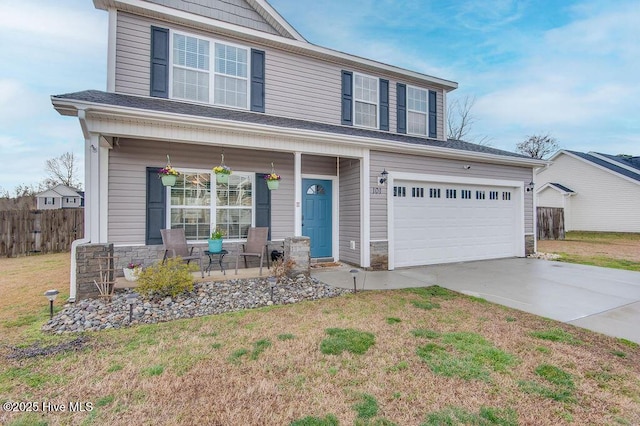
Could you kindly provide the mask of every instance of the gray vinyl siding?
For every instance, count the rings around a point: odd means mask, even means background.
[[[174,144],[158,141],[146,141],[121,138],[109,155],[108,226],[108,240],[116,245],[145,244],[146,193],[146,167],[163,167],[166,163],[166,154],[170,155],[172,164],[175,168],[200,169],[207,172],[220,163],[221,148],[198,145]],[[273,161],[277,172],[282,178],[279,189],[271,193],[271,216],[272,240],[281,239],[293,235],[294,213],[292,208],[294,200],[293,158],[292,154],[259,151],[255,150],[225,149],[225,164],[235,171],[258,173],[268,173],[271,169],[270,161]],[[256,185],[265,185],[264,180],[258,179]]]
[[[355,265],[360,265],[361,242],[360,227],[360,161],[353,159],[340,159],[340,166],[339,197],[339,244],[340,260]],[[356,250],[350,248],[350,241],[356,241]]]
[[[302,155],[302,173],[310,175],[320,175],[337,176],[337,165],[336,158],[332,157],[309,155]]]
[[[188,1],[164,0],[146,0],[150,2],[187,12],[192,13],[230,23],[261,31],[276,35],[280,34],[259,14],[244,0],[224,0],[212,2],[211,0],[192,0]]]
[[[376,181],[380,173],[384,169],[391,171],[399,171],[410,173],[428,174],[493,179],[497,179],[521,181],[526,184],[532,180],[533,173],[531,168],[501,165],[497,165],[461,160],[455,160],[399,154],[386,152],[372,151],[370,157],[371,170],[370,185],[377,185]],[[371,196],[371,240],[387,240],[387,194],[388,186],[384,185],[382,189],[382,194],[375,194]],[[525,220],[525,233],[533,233],[533,192],[525,192],[524,208]],[[470,165],[471,169],[465,170],[464,165]]]
[[[377,74],[365,69],[356,68],[351,64],[338,64],[292,53],[255,43],[235,39],[177,25],[167,25],[167,23],[120,12],[118,16],[118,27],[116,57],[116,92],[145,96],[149,96],[150,72],[149,56],[150,48],[150,26],[155,25],[236,44],[265,51],[265,114],[337,125],[341,125],[341,70],[347,70],[389,80],[389,116],[390,132],[396,132],[396,82],[408,84],[437,92],[437,139],[445,140],[443,113],[443,91],[435,87],[431,87],[409,79],[401,79],[396,75],[381,73]]]
[[[148,96],[150,92],[150,54],[151,38],[150,29],[152,22],[148,20],[124,13],[118,13],[117,24],[116,49],[116,68],[115,91],[119,93],[124,93],[143,96]]]

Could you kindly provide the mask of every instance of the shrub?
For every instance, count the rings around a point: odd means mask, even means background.
[[[137,290],[142,294],[149,296],[156,295],[162,297],[170,296],[174,297],[183,292],[193,290],[194,281],[191,272],[193,267],[185,263],[180,257],[166,259],[165,263],[159,263],[149,267],[139,273]]]

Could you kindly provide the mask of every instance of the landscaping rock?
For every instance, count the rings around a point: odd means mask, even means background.
[[[332,287],[313,278],[299,276],[293,279],[282,278],[273,292],[273,300],[271,300],[271,285],[266,278],[247,279],[200,283],[195,284],[193,291],[180,294],[174,298],[168,297],[139,298],[134,305],[132,324],[149,324],[174,320],[180,318],[188,318],[266,306],[289,304],[307,300],[314,300],[348,294],[349,290]],[[99,299],[89,299],[65,305],[64,309],[45,324],[41,330],[58,334],[72,332],[95,331],[129,326],[129,307],[125,297],[133,290],[117,291],[110,302]]]

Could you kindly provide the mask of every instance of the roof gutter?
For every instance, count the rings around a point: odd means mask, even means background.
[[[86,125],[89,132],[87,121],[91,121],[87,115],[103,115],[116,119],[120,118],[124,121],[131,122],[132,118],[142,120],[147,120],[160,123],[164,126],[173,123],[182,127],[190,125],[208,129],[235,131],[239,130],[256,134],[271,136],[286,136],[338,143],[346,143],[370,149],[392,150],[395,152],[410,153],[448,158],[480,161],[537,168],[546,165],[545,161],[532,158],[511,157],[494,154],[460,150],[450,148],[408,143],[400,141],[389,141],[367,137],[330,133],[313,130],[302,130],[294,128],[252,123],[214,118],[204,118],[173,113],[161,112],[151,112],[147,110],[81,101],[57,98],[52,96],[52,102],[56,110],[67,115],[73,108],[77,109],[78,113],[82,112],[81,124]],[[110,136],[128,136],[121,134],[110,134]]]

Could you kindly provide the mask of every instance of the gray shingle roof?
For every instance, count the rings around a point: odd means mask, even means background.
[[[573,193],[576,192],[570,189],[565,186],[558,183],[549,183],[562,191],[570,193]]]
[[[232,121],[259,124],[278,127],[314,131],[359,137],[363,137],[389,141],[394,141],[419,145],[445,148],[463,151],[482,153],[500,156],[528,159],[531,158],[519,154],[458,140],[452,140],[442,141],[381,131],[363,129],[355,127],[328,124],[243,111],[190,103],[160,98],[134,96],[93,90],[84,91],[53,96],[54,99],[79,101],[144,110],[170,113],[201,117],[207,117]]]
[[[640,182],[640,169],[638,169],[638,172],[634,172],[623,167],[613,164],[610,162],[586,153],[579,152],[566,150],[568,152],[588,161],[598,165],[619,174]],[[613,160],[615,158],[617,162],[636,168],[632,164],[632,162],[627,163],[622,157],[600,154],[604,156]],[[625,161],[624,163],[621,161]]]

